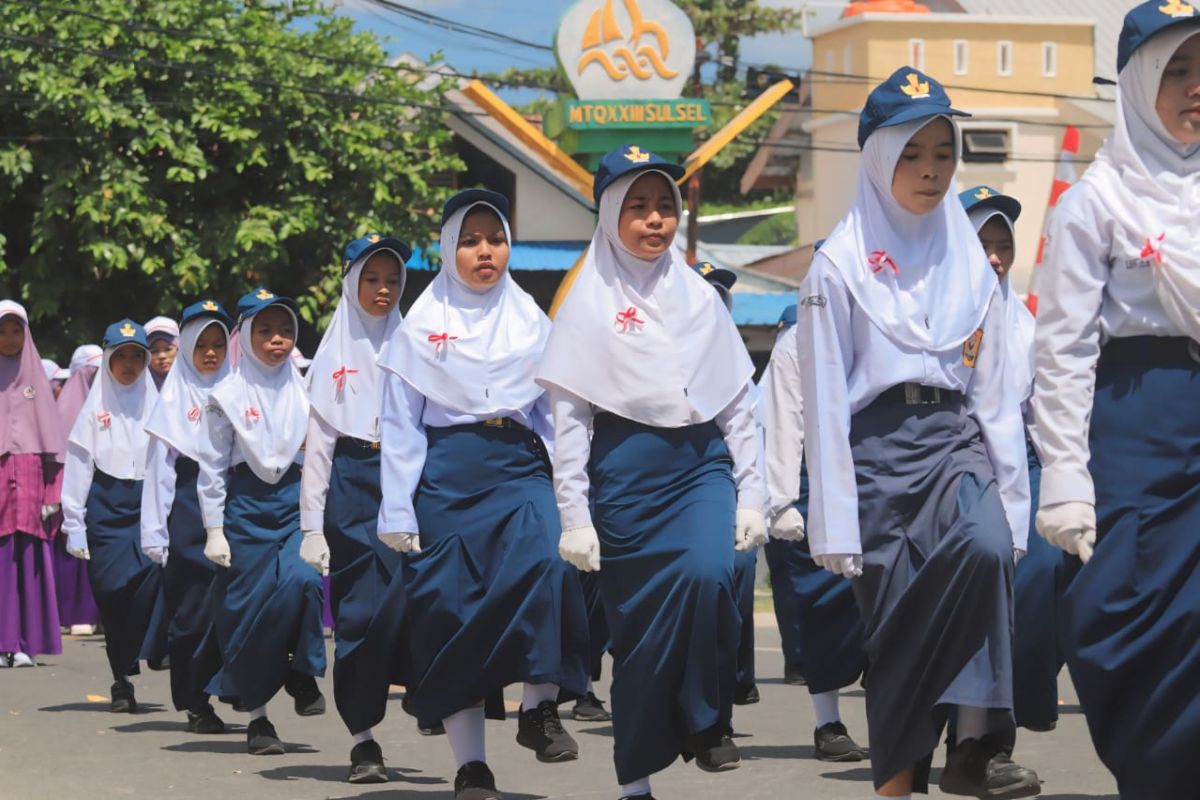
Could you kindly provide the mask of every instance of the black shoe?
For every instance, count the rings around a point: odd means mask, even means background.
[[[1013,762],[1005,752],[1001,741],[992,734],[978,739],[968,739],[959,743],[949,751],[939,786],[943,793],[989,799],[1002,799],[1031,797],[1040,794],[1040,782],[1036,773]]]
[[[285,691],[294,698],[294,706],[296,714],[302,716],[312,716],[325,714],[326,708],[325,698],[319,690],[315,677],[292,671],[288,676],[285,682]]]
[[[201,734],[222,734],[226,731],[224,722],[216,714],[211,704],[206,706],[195,711],[188,710],[187,715],[187,732]]]
[[[806,680],[799,666],[792,664],[785,664],[783,683],[787,685],[806,685]]]
[[[517,743],[536,752],[536,756],[539,761],[551,763],[578,759],[578,744],[562,727],[556,702],[547,699],[533,709],[519,711]]]
[[[1031,723],[1021,726],[1032,732],[1050,732],[1056,730],[1057,726],[1057,721],[1050,721],[1045,723]]]
[[[624,796],[619,800],[656,800],[651,794],[639,794],[637,795],[628,796]]]
[[[423,727],[418,720],[417,728],[420,735],[429,736],[445,735],[445,730],[444,726],[441,722],[429,727]],[[403,711],[411,716],[416,717],[415,713],[411,709],[410,698],[410,694],[406,691],[401,700],[401,706]]]
[[[739,685],[735,686],[735,692],[733,702],[736,705],[748,705],[758,703],[760,699],[759,691],[754,683],[747,686]]]
[[[485,762],[475,761],[463,765],[457,772],[454,784],[455,800],[503,800],[503,795],[496,789],[494,776]]]
[[[368,740],[358,743],[353,747],[350,755],[351,763],[348,779],[350,783],[359,784],[385,783],[389,780],[383,761],[381,748],[375,740]]]
[[[118,680],[112,684],[111,691],[110,712],[117,713],[136,713],[138,709],[133,684],[126,680]]]
[[[250,721],[247,727],[247,752],[252,755],[280,755],[285,752],[284,745],[278,737],[274,727],[265,716]]]
[[[814,732],[814,741],[815,757],[819,760],[831,762],[855,762],[864,760],[867,754],[865,750],[854,742],[843,723],[839,721],[818,727]]]
[[[695,758],[698,767],[705,772],[718,772],[736,769],[740,766],[740,753],[732,738],[718,727],[715,726],[690,737],[689,747]]]
[[[572,711],[572,718],[577,721],[592,722],[604,722],[612,720],[611,714],[604,706],[604,702],[598,699],[594,693],[588,692],[586,696],[576,701]]]
[[[160,660],[147,660],[147,667],[154,671],[165,671],[170,669],[170,659],[169,655],[164,655]]]

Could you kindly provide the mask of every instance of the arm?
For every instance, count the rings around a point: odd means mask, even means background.
[[[173,449],[156,436],[151,436],[141,502],[141,547],[143,552],[150,548],[169,548],[169,534],[167,524],[175,494],[176,472],[175,464],[177,455]]]
[[[304,452],[305,457],[300,486],[300,505],[301,529],[306,532],[324,530],[324,513],[332,467],[332,460],[337,441],[337,431],[331,427],[314,411],[310,417]]]
[[[68,548],[75,550],[86,550],[86,505],[94,474],[94,463],[87,451],[75,444],[69,444],[66,459],[62,492],[63,518],[62,530],[68,537]]]
[[[548,454],[552,461],[554,456],[555,433],[554,421],[549,394],[544,392],[538,399],[531,410],[532,430],[541,437]]]
[[[591,526],[589,495],[590,483],[587,471],[591,444],[589,432],[593,415],[590,403],[566,390],[554,386],[550,391],[555,427],[556,446],[553,461],[554,485],[564,531]]]
[[[419,529],[413,506],[413,498],[424,468],[428,445],[422,418],[425,401],[424,397],[398,376],[388,371],[385,381],[383,404],[380,420],[381,444],[381,486],[383,498],[378,519],[379,535],[402,533],[417,534]]]
[[[231,423],[215,404],[210,402],[204,414],[207,437],[200,454],[197,486],[203,521],[206,529],[223,528],[227,474],[232,462],[235,433]]]
[[[766,489],[758,467],[758,444],[757,427],[754,419],[751,394],[744,386],[738,396],[714,419],[722,433],[733,462],[733,476],[737,491],[737,507],[762,513],[766,505]]]
[[[803,402],[801,395],[799,367],[796,356],[796,336],[785,334],[773,352],[766,368],[767,376],[763,383],[766,389],[763,399],[767,424],[767,442],[765,468],[769,507],[772,517],[791,507],[799,498],[804,439]]]

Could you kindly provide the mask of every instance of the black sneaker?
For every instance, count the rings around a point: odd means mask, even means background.
[[[749,684],[748,686],[738,685],[735,688],[735,692],[733,702],[736,705],[748,705],[758,703],[760,700],[759,692],[755,684]]]
[[[422,726],[418,720],[417,728],[420,735],[427,736],[445,735],[445,729],[443,723],[439,722],[432,726],[428,727]],[[410,697],[409,693],[406,691],[402,698],[401,703],[402,710],[411,716],[416,717],[415,713],[411,710]]]
[[[785,664],[783,683],[787,685],[806,685],[806,680],[799,665],[791,664]]]
[[[368,740],[358,743],[353,747],[350,755],[351,763],[348,781],[355,784],[361,783],[366,784],[383,783],[388,781],[388,776],[383,761],[381,748],[375,740]]]
[[[187,712],[187,732],[201,734],[222,734],[226,731],[224,722],[216,714],[211,704],[196,710]]]
[[[294,706],[296,714],[302,716],[312,716],[325,714],[326,708],[325,698],[319,690],[315,677],[292,671],[288,676],[285,682],[285,691],[294,698]]]
[[[577,721],[590,722],[606,722],[612,719],[610,712],[604,706],[604,702],[598,699],[594,693],[588,692],[586,696],[576,701],[572,711],[572,718]]]
[[[138,709],[133,684],[126,680],[118,680],[112,684],[111,691],[110,712],[117,713],[136,713]]]
[[[815,756],[818,760],[833,762],[855,762],[864,760],[867,754],[865,750],[854,742],[843,723],[839,721],[829,723],[814,730]]]
[[[1028,730],[1034,732],[1051,732],[1056,730],[1057,726],[1056,720],[1043,723],[1029,723],[1022,726]]]
[[[740,752],[732,738],[718,727],[715,726],[690,737],[689,746],[699,768],[707,772],[718,772],[736,769],[740,766]]]
[[[455,800],[503,800],[503,795],[496,789],[494,776],[485,762],[475,761],[463,765],[457,772],[454,784]]]
[[[556,702],[547,699],[533,709],[519,711],[517,743],[529,749],[534,750],[539,761],[550,763],[574,760],[578,758],[578,744],[562,727]]]
[[[621,800],[656,800],[651,794],[637,794],[639,795],[626,796],[622,796]]]
[[[940,790],[947,794],[993,799],[1023,798],[1039,795],[1041,786],[1036,773],[1013,762],[1007,754],[998,738],[990,734],[979,739],[968,739],[959,743],[949,752],[939,785]]]
[[[164,655],[160,660],[152,660],[148,659],[146,663],[148,668],[154,671],[165,671],[170,669],[170,659],[169,655]]]
[[[275,729],[266,717],[261,717],[251,721],[247,727],[247,752],[252,755],[280,755],[285,752],[284,745],[278,737]]]

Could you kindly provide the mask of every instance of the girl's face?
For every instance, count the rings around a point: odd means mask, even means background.
[[[280,365],[290,357],[295,341],[296,333],[292,315],[287,309],[279,306],[271,306],[259,312],[254,316],[251,326],[251,346],[256,356],[265,364],[272,367]]]
[[[224,363],[227,353],[227,343],[226,336],[219,324],[209,324],[201,333],[197,339],[192,355],[193,366],[202,375],[211,375],[216,373]]]
[[[169,372],[177,354],[177,345],[170,341],[161,338],[155,340],[150,346],[150,369],[158,376],[164,376]]]
[[[119,347],[111,354],[109,361],[109,369],[113,377],[120,385],[127,386],[132,385],[138,378],[146,367],[147,359],[147,351],[139,345],[133,344],[127,344]]]
[[[1015,258],[1015,249],[1012,235],[1007,224],[999,217],[993,216],[979,230],[979,239],[998,278],[1003,278],[1011,268]]]
[[[675,194],[667,178],[659,172],[647,172],[634,181],[623,200],[618,223],[619,238],[628,251],[640,258],[649,261],[655,260],[670,247],[677,229],[679,210],[676,206]]]
[[[0,319],[0,356],[12,357],[18,355],[22,352],[24,343],[24,324],[17,316],[9,314]]]
[[[906,144],[896,165],[891,188],[893,196],[902,208],[915,215],[929,214],[940,204],[951,184],[955,169],[955,139],[953,126],[945,118],[937,118],[919,129]]]
[[[368,314],[378,317],[385,317],[394,310],[398,302],[402,288],[400,263],[394,254],[389,251],[382,251],[372,254],[364,265],[359,277],[357,297],[359,304]]]
[[[478,290],[486,290],[497,284],[506,272],[510,255],[510,245],[503,223],[495,213],[488,209],[480,209],[468,213],[463,221],[455,253],[457,273],[470,288]]]
[[[1159,117],[1169,134],[1182,144],[1189,145],[1200,143],[1200,32],[1188,38],[1174,53],[1165,67],[1160,84],[1155,107]]]

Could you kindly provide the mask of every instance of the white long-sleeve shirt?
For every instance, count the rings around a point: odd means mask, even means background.
[[[767,431],[767,442],[765,458],[765,475],[771,516],[777,515],[799,500],[804,444],[803,406],[797,357],[797,340],[794,330],[789,329],[777,338],[760,385],[763,390],[764,415]]]
[[[68,548],[79,550],[86,549],[86,504],[93,480],[95,469],[95,464],[89,452],[74,443],[68,445],[65,462],[61,498],[63,521],[61,529],[68,537]]]
[[[145,549],[153,547],[169,547],[169,533],[167,524],[174,500],[177,474],[175,465],[178,457],[178,451],[155,436],[151,436],[148,451],[146,473],[144,478],[141,507],[141,548]]]
[[[381,486],[383,498],[378,519],[379,533],[420,533],[412,501],[424,469],[428,444],[425,429],[477,423],[498,417],[509,418],[540,436],[549,454],[554,454],[555,436],[547,397],[544,393],[533,403],[521,409],[499,414],[469,414],[453,410],[428,398],[392,372],[386,378],[380,426],[382,443],[381,462]]]
[[[564,531],[590,526],[592,522],[588,499],[590,484],[587,469],[591,447],[591,427],[594,416],[599,410],[583,399],[559,386],[551,390],[556,438],[556,450],[553,457],[555,490]],[[757,467],[758,439],[750,392],[744,387],[739,394],[715,419],[731,455],[738,508],[751,509],[761,512],[765,509],[765,488]]]
[[[338,431],[322,419],[314,410],[310,416],[305,448],[304,469],[301,476],[300,493],[300,522],[303,531],[323,531],[325,506],[332,470],[332,462],[339,435]]]
[[[1043,266],[1039,273],[1038,314],[1035,343],[1037,369],[1033,405],[1040,454],[1043,460],[1040,501],[1043,507],[1073,501],[1095,503],[1094,487],[1088,468],[1090,456],[1088,438],[1095,386],[1095,369],[1102,345],[1110,339],[1145,335],[1178,337],[1186,334],[1166,317],[1154,286],[1154,261],[1140,255],[1145,242],[1135,239],[1110,218],[1093,186],[1081,182],[1063,195],[1052,216]]]
[[[1008,336],[1003,294],[997,285],[982,325],[983,336],[973,368],[964,363],[962,346],[939,352],[906,350],[896,345],[858,308],[841,277],[827,259],[818,254],[800,289],[801,298],[824,300],[801,303],[795,328],[801,393],[803,399],[802,420],[809,479],[809,518],[807,528],[813,555],[861,553],[856,477],[849,439],[851,417],[891,386],[908,382],[963,392],[967,411],[978,422],[996,478],[1016,549],[1026,550],[1030,506],[1028,473],[1019,395],[1004,375]]]
[[[234,467],[245,462],[233,425],[224,414],[210,408],[204,416],[208,440],[202,445],[197,484],[201,513],[205,528],[223,527],[228,473]],[[304,464],[304,451],[299,449],[292,463]]]

